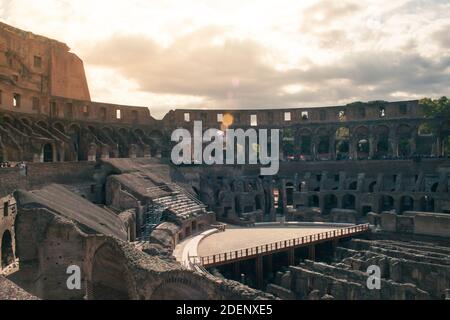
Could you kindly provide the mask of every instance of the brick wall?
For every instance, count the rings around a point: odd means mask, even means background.
[[[29,190],[51,183],[70,184],[80,182],[93,180],[95,171],[95,162],[59,162],[57,163],[31,163],[27,164],[26,176],[22,174],[18,168],[12,168],[0,169],[0,195],[5,195],[12,192],[17,189],[24,189]]]

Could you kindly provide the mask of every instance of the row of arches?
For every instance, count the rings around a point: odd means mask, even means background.
[[[147,155],[155,157],[161,154],[168,146],[166,136],[158,129],[148,130],[141,128],[133,128],[106,126],[99,126],[94,124],[66,123],[61,121],[51,122],[43,120],[33,121],[26,117],[20,118],[3,115],[0,134],[6,134],[0,140],[0,157],[2,161],[36,161],[36,155],[42,162],[65,161],[84,161],[89,160],[89,156],[92,151],[92,145],[96,145],[96,155],[99,159],[105,152],[105,148],[110,150],[108,156],[112,158],[126,158],[135,153],[138,158]],[[4,145],[2,141],[8,141],[8,139],[14,142],[18,140],[20,145]],[[12,152],[10,148],[19,148],[19,152]],[[27,144],[24,139],[30,139]],[[130,146],[136,146],[133,150]]]
[[[306,156],[325,156],[334,157],[339,160],[351,157],[362,159],[373,157],[399,156],[404,157],[414,154],[423,155],[431,155],[433,151],[432,144],[436,142],[425,124],[416,127],[408,124],[400,124],[394,128],[384,125],[379,125],[372,127],[362,125],[351,129],[346,126],[331,129],[324,127],[320,127],[314,130],[307,128],[299,129],[296,134],[295,141],[297,152]]]
[[[2,269],[14,262],[14,258],[13,241],[11,233],[9,230],[5,230],[1,238],[1,264],[0,269]]]
[[[384,211],[399,210],[401,214],[406,211],[413,211],[415,210],[427,212],[434,212],[435,208],[434,199],[428,195],[423,196],[418,200],[414,200],[412,196],[405,195],[398,198],[398,204],[391,195],[380,195],[378,202],[378,207],[380,212]],[[334,194],[326,194],[323,199],[323,213],[328,214],[333,208],[339,208],[338,197]],[[341,197],[341,204],[340,208],[345,209],[356,209],[356,196],[351,194],[347,194]],[[320,199],[318,195],[310,195],[307,202],[309,207],[320,207]]]

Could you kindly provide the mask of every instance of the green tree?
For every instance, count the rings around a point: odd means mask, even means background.
[[[427,125],[432,132],[441,139],[443,149],[442,154],[450,154],[450,101],[447,97],[443,96],[442,98],[436,99],[425,98],[419,101],[422,107],[426,118],[431,120]]]
[[[450,101],[447,97],[443,96],[442,98],[436,99],[425,98],[420,100],[420,104],[423,108],[425,116],[430,119],[438,119],[446,121],[450,121]]]

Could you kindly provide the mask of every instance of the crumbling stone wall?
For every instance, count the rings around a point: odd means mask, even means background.
[[[388,216],[383,212],[387,211],[402,214],[410,211],[447,212],[450,204],[449,189],[450,177],[448,173],[442,174],[443,169],[428,167],[406,168],[402,171],[392,174],[383,168],[388,167],[387,163],[376,165],[368,163],[367,168],[361,168],[362,172],[331,171],[336,169],[337,164],[328,166],[327,170],[312,171],[314,164],[291,164],[288,172],[282,163],[278,176],[268,178],[261,178],[258,173],[248,171],[246,176],[241,170],[234,172],[224,167],[221,173],[216,169],[202,167],[202,176],[200,186],[200,198],[217,213],[219,219],[236,223],[247,214],[259,209],[265,213],[264,219],[273,219],[275,213],[284,214],[290,219],[306,221],[311,218],[311,212],[315,210],[321,214],[316,221],[337,221],[353,223],[366,220],[369,212],[384,213],[387,227]],[[413,227],[407,218],[395,218],[391,229],[396,231],[397,225],[407,230]],[[193,175],[186,168],[186,175]],[[402,183],[392,183],[400,179]]]
[[[0,197],[0,274],[8,266],[15,261],[15,232],[14,225],[17,213],[16,199],[12,195],[8,195],[4,197]]]
[[[277,274],[274,283],[268,286],[267,291],[289,299],[383,299],[387,300],[398,299],[443,299],[450,284],[450,259],[448,247],[441,247],[431,243],[415,243],[399,241],[353,239],[346,244],[336,249],[335,262],[331,264],[306,260],[298,266],[291,266],[287,272]],[[370,290],[367,286],[368,275],[367,271],[369,266],[378,266],[381,271],[381,285],[380,290]]]
[[[89,235],[81,231],[74,223],[54,214],[46,208],[21,208],[16,222],[17,236],[17,254],[20,260],[20,270],[10,278],[31,293],[43,299],[155,299],[167,297],[175,299],[246,299],[267,298],[271,296],[233,282],[220,280],[186,270],[178,263],[166,257],[152,256],[138,250],[129,243],[105,235]],[[81,267],[82,285],[81,290],[68,290],[66,283],[68,276],[66,268],[72,264]]]

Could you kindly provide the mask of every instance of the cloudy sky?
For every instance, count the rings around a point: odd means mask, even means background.
[[[427,96],[436,97],[450,94],[450,0],[354,0],[342,1],[320,0],[196,0],[182,1],[160,0],[38,0],[0,0],[0,20],[14,26],[66,42],[84,61],[91,93],[93,100],[150,107],[153,116],[160,118],[171,108],[250,108],[334,105],[356,101],[413,99]]]

